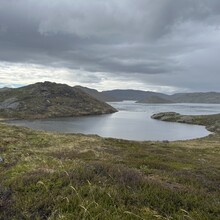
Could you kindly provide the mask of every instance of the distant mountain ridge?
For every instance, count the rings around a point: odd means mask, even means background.
[[[128,90],[119,90],[121,89],[105,91],[100,92],[94,89],[92,89],[85,87],[79,86],[75,86],[78,88],[92,96],[93,96],[99,100],[107,102],[115,102],[127,100],[131,100],[136,101],[144,99],[147,97],[154,96],[159,96],[162,98],[166,98],[167,95],[160,93],[153,92],[149,91],[135,90],[130,89]]]
[[[104,93],[105,92],[100,92],[94,89],[89,88],[80,86],[75,86],[75,88],[77,88],[90,95],[101,101],[107,102],[120,101],[120,100],[110,95],[109,97],[109,95]]]
[[[173,102],[188,103],[213,103],[219,104],[220,102],[220,93],[214,92],[208,92],[204,93],[200,92],[201,93],[178,93],[171,96],[171,100],[175,101]]]
[[[152,96],[161,96],[159,97],[167,96],[161,93],[158,93],[150,91],[134,90],[131,89],[127,90],[122,90],[118,89],[116,90],[105,91],[101,92],[101,93],[108,96],[116,98],[116,99],[121,101],[126,100],[133,100],[138,101],[147,97]]]
[[[79,89],[74,87],[71,87],[67,85],[48,82],[43,83],[37,83],[19,88],[2,91],[0,93],[0,118],[30,119],[41,118],[66,117],[86,115],[93,115],[111,113],[118,111],[106,103],[100,101],[91,96]]]
[[[136,101],[139,103],[205,103],[220,104],[220,93],[216,92],[206,92],[186,93],[178,93],[171,95],[160,93],[148,91],[136,90],[120,90],[120,89],[105,91],[99,92],[96,90],[91,89],[84,87],[80,87],[82,90],[102,101],[109,101],[107,102],[118,101],[131,100]]]

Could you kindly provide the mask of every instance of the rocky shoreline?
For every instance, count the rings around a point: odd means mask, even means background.
[[[151,116],[152,119],[160,120],[162,121],[173,122],[190,124],[201,125],[205,126],[208,131],[218,133],[220,134],[220,114],[208,115],[182,115],[178,113],[174,112],[164,112],[160,113],[157,113]]]

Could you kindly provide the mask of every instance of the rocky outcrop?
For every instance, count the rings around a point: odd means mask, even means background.
[[[151,116],[151,118],[163,121],[173,121],[181,123],[185,123],[192,124],[194,123],[193,116],[185,115],[180,115],[179,113],[173,112],[164,112],[162,113],[158,113]]]
[[[0,102],[0,109],[16,109],[18,107],[19,103],[15,97],[7,99],[2,102]]]
[[[175,112],[165,112],[161,113],[158,113],[151,116],[151,118],[163,121],[175,121],[179,119],[180,118],[180,114]]]
[[[207,129],[212,132],[220,133],[220,121],[216,121],[213,125],[207,126]]]
[[[184,123],[192,124],[193,122],[193,117],[191,116],[184,115],[180,116],[180,117],[177,121],[177,122]]]

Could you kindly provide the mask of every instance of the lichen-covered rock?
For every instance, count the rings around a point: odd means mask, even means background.
[[[189,123],[189,124],[193,123],[193,118],[190,116],[181,116],[177,121],[177,122],[184,123]]]
[[[0,103],[0,109],[16,109],[19,105],[19,103],[15,97],[11,97],[13,98],[9,98],[1,102]]]

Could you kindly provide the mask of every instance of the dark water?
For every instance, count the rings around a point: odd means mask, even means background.
[[[29,127],[40,130],[57,131],[67,133],[97,134],[103,137],[109,137],[133,140],[183,140],[196,138],[205,136],[210,133],[202,126],[191,125],[175,123],[164,122],[151,119],[150,116],[155,113],[167,111],[173,111],[185,114],[214,114],[220,112],[220,105],[204,104],[156,104],[152,105],[146,104],[137,104],[128,100],[127,102],[121,102],[109,103],[120,111],[113,114],[97,116],[90,116],[67,118],[63,118],[40,120],[24,120],[12,121],[8,123]]]

